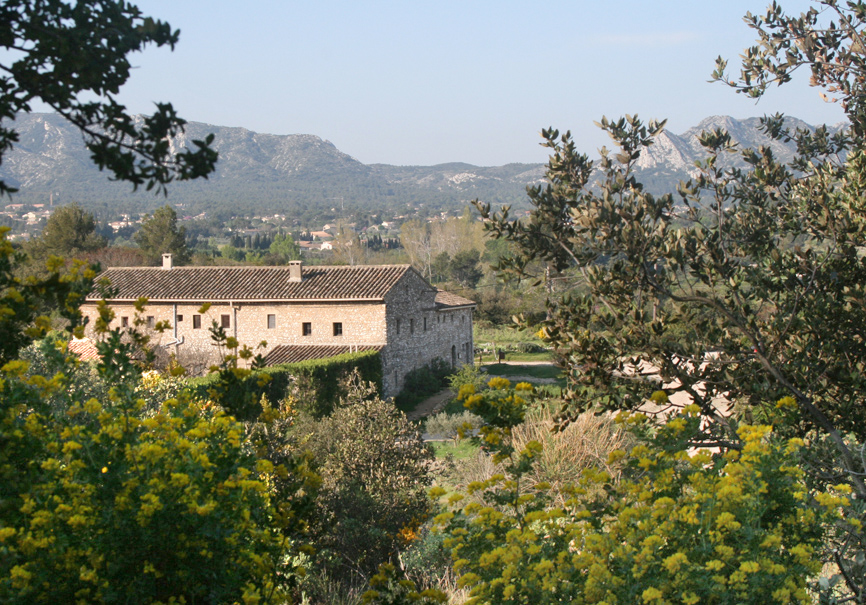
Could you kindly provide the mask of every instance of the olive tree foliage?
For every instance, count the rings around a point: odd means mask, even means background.
[[[0,161],[19,138],[12,121],[18,113],[31,111],[34,100],[45,103],[79,129],[96,165],[111,172],[113,178],[130,182],[135,189],[142,185],[148,190],[165,191],[165,186],[175,179],[184,180],[205,177],[214,170],[217,154],[211,147],[213,136],[193,142],[194,148],[172,152],[169,139],[184,132],[185,123],[169,103],[157,103],[154,115],[137,118],[129,115],[125,107],[116,100],[119,89],[129,78],[131,66],[128,55],[150,45],[174,47],[180,34],[167,23],[144,16],[136,6],[122,1],[82,0],[71,2],[60,0],[7,0],[0,5],[0,48],[4,50],[0,65],[0,119],[7,120],[0,127]],[[0,180],[0,194],[15,191]]]
[[[797,67],[812,69],[812,84],[838,96],[852,124],[833,135],[825,126],[813,130],[790,130],[780,114],[762,119],[762,130],[771,137],[796,144],[797,155],[788,165],[777,160],[769,148],[738,149],[726,132],[718,129],[700,136],[708,157],[697,164],[698,176],[680,186],[677,193],[658,196],[647,193],[635,174],[637,159],[664,127],[664,122],[643,122],[634,116],[599,124],[613,139],[615,150],[602,149],[598,164],[576,150],[570,134],[545,129],[543,142],[551,151],[546,184],[528,189],[534,209],[528,221],[512,221],[507,208],[493,213],[488,205],[477,204],[490,233],[515,243],[516,253],[500,262],[499,269],[526,277],[530,261],[540,259],[559,270],[570,268],[580,277],[573,294],[549,305],[549,316],[540,329],[562,355],[570,377],[563,420],[589,409],[636,409],[662,382],[686,391],[710,421],[694,441],[735,449],[744,447],[736,429],[740,421],[773,423],[779,435],[808,437],[809,481],[821,486],[843,481],[851,486],[861,507],[866,496],[863,443],[866,437],[866,262],[864,255],[866,164],[863,33],[866,3],[825,0],[799,17],[787,16],[774,3],[764,17],[747,16],[746,21],[759,33],[759,44],[745,52],[741,77],[731,80],[721,59],[714,77],[756,98],[774,83],[785,83]],[[856,527],[841,528],[824,556],[835,559],[850,595],[866,603],[866,545]],[[727,154],[739,154],[748,167],[722,169]]]

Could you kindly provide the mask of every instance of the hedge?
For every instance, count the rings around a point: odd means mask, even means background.
[[[228,393],[229,398],[235,397],[239,399],[251,392],[258,401],[263,394],[272,402],[277,402],[287,395],[294,379],[299,380],[312,391],[312,396],[299,402],[301,409],[318,418],[329,415],[342,394],[341,383],[344,376],[357,369],[365,382],[372,382],[381,394],[383,377],[381,355],[379,351],[369,350],[355,353],[346,353],[327,358],[309,360],[296,363],[274,365],[254,373],[238,384],[236,394]],[[219,375],[214,373],[203,377],[190,380],[188,386],[191,392],[202,397],[208,397],[209,391],[216,383]],[[260,374],[270,375],[270,380],[260,384]]]

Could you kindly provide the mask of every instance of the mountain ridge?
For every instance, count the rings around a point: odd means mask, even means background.
[[[509,204],[528,209],[525,187],[544,183],[545,164],[512,163],[499,166],[477,166],[459,161],[430,166],[365,164],[338,149],[333,143],[311,134],[277,135],[260,133],[241,127],[224,127],[189,121],[186,132],[171,142],[176,150],[214,133],[220,157],[215,173],[206,181],[172,182],[167,202],[189,206],[189,213],[218,212],[231,215],[246,211],[328,215],[338,199],[340,207],[351,211],[398,213],[407,208],[424,208],[428,215],[443,210],[454,210],[477,198],[495,205]],[[56,114],[20,114],[14,124],[20,139],[0,166],[0,178],[20,190],[12,198],[19,203],[67,203],[76,201],[86,206],[100,206],[121,211],[150,211],[167,200],[144,192],[132,193],[128,184],[109,181],[91,162],[79,132]],[[659,193],[674,191],[678,181],[695,175],[694,162],[706,156],[697,139],[701,131],[724,127],[742,147],[769,145],[780,159],[789,160],[795,152],[794,145],[772,140],[758,130],[759,118],[736,119],[729,116],[710,116],[680,135],[664,130],[638,161],[638,171],[649,189]],[[793,127],[814,128],[797,118],[785,118]],[[736,157],[725,160],[736,166]]]

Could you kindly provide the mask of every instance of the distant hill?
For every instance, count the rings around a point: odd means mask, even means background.
[[[458,207],[479,196],[494,203],[515,203],[524,199],[526,186],[543,178],[543,165],[513,165],[485,169],[460,163],[430,167],[403,167],[362,164],[327,141],[312,135],[274,135],[257,133],[241,128],[230,128],[192,122],[174,144],[179,147],[213,132],[220,157],[216,172],[206,181],[174,183],[169,187],[169,202],[183,204],[190,215],[206,211],[230,215],[265,212],[305,215],[327,213],[330,208],[362,209],[366,212],[393,211],[422,204],[431,211]],[[165,203],[165,199],[143,191],[132,193],[129,184],[113,182],[93,166],[78,131],[55,114],[30,114],[20,116],[15,124],[20,140],[0,164],[0,178],[19,189],[14,202],[63,204],[75,201],[89,207],[109,205],[119,211],[148,211]]]
[[[233,128],[190,122],[184,135],[173,142],[179,148],[212,132],[220,155],[216,173],[207,181],[171,184],[168,202],[184,205],[184,214],[197,214],[204,211],[226,217],[237,214],[278,213],[293,215],[302,221],[336,214],[341,205],[349,212],[400,214],[419,205],[428,213],[459,208],[476,197],[495,205],[506,204],[527,207],[526,186],[544,182],[544,164],[511,164],[495,167],[481,167],[458,163],[424,166],[365,165],[339,150],[331,143],[313,135],[276,135],[256,133],[242,128]],[[93,166],[78,131],[55,114],[26,114],[14,123],[21,139],[0,165],[0,177],[19,189],[15,202],[65,204],[76,200],[84,206],[135,212],[149,211],[167,202],[164,198],[142,191],[133,194],[128,184],[111,182]],[[758,118],[740,120],[716,115],[679,135],[665,131],[639,162],[642,177],[653,192],[673,191],[678,181],[692,174],[694,162],[705,156],[696,139],[700,131],[723,126],[743,147],[770,144],[781,158],[790,158],[794,147],[771,141],[757,130]],[[792,125],[810,127],[801,121],[791,118]]]

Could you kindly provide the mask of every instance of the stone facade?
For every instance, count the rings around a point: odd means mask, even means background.
[[[388,346],[383,350],[383,363],[385,390],[391,392],[400,392],[406,373],[429,364],[437,358],[455,367],[472,361],[473,350],[472,331],[472,315],[474,303],[459,305],[443,305],[443,295],[412,270],[386,296],[386,333]]]
[[[120,285],[121,295],[109,302],[116,315],[112,327],[132,326],[135,320],[134,300],[143,295],[151,299],[141,317],[148,329],[163,321],[170,328],[153,337],[154,344],[175,355],[184,366],[204,369],[219,357],[208,330],[214,322],[241,343],[255,349],[264,341],[267,346],[256,350],[266,355],[278,347],[303,347],[307,349],[343,347],[344,352],[372,346],[382,350],[384,396],[391,397],[402,389],[406,374],[439,358],[454,367],[472,361],[472,318],[474,302],[433,288],[412,267],[302,267],[297,263],[288,268],[239,267],[219,271],[214,268],[171,267],[170,261],[162,268],[109,269],[104,275]],[[97,298],[92,296],[81,310],[94,321]],[[200,283],[200,295],[186,290],[188,282]],[[200,309],[205,301],[211,305],[203,314]],[[305,277],[318,282],[304,284]]]

